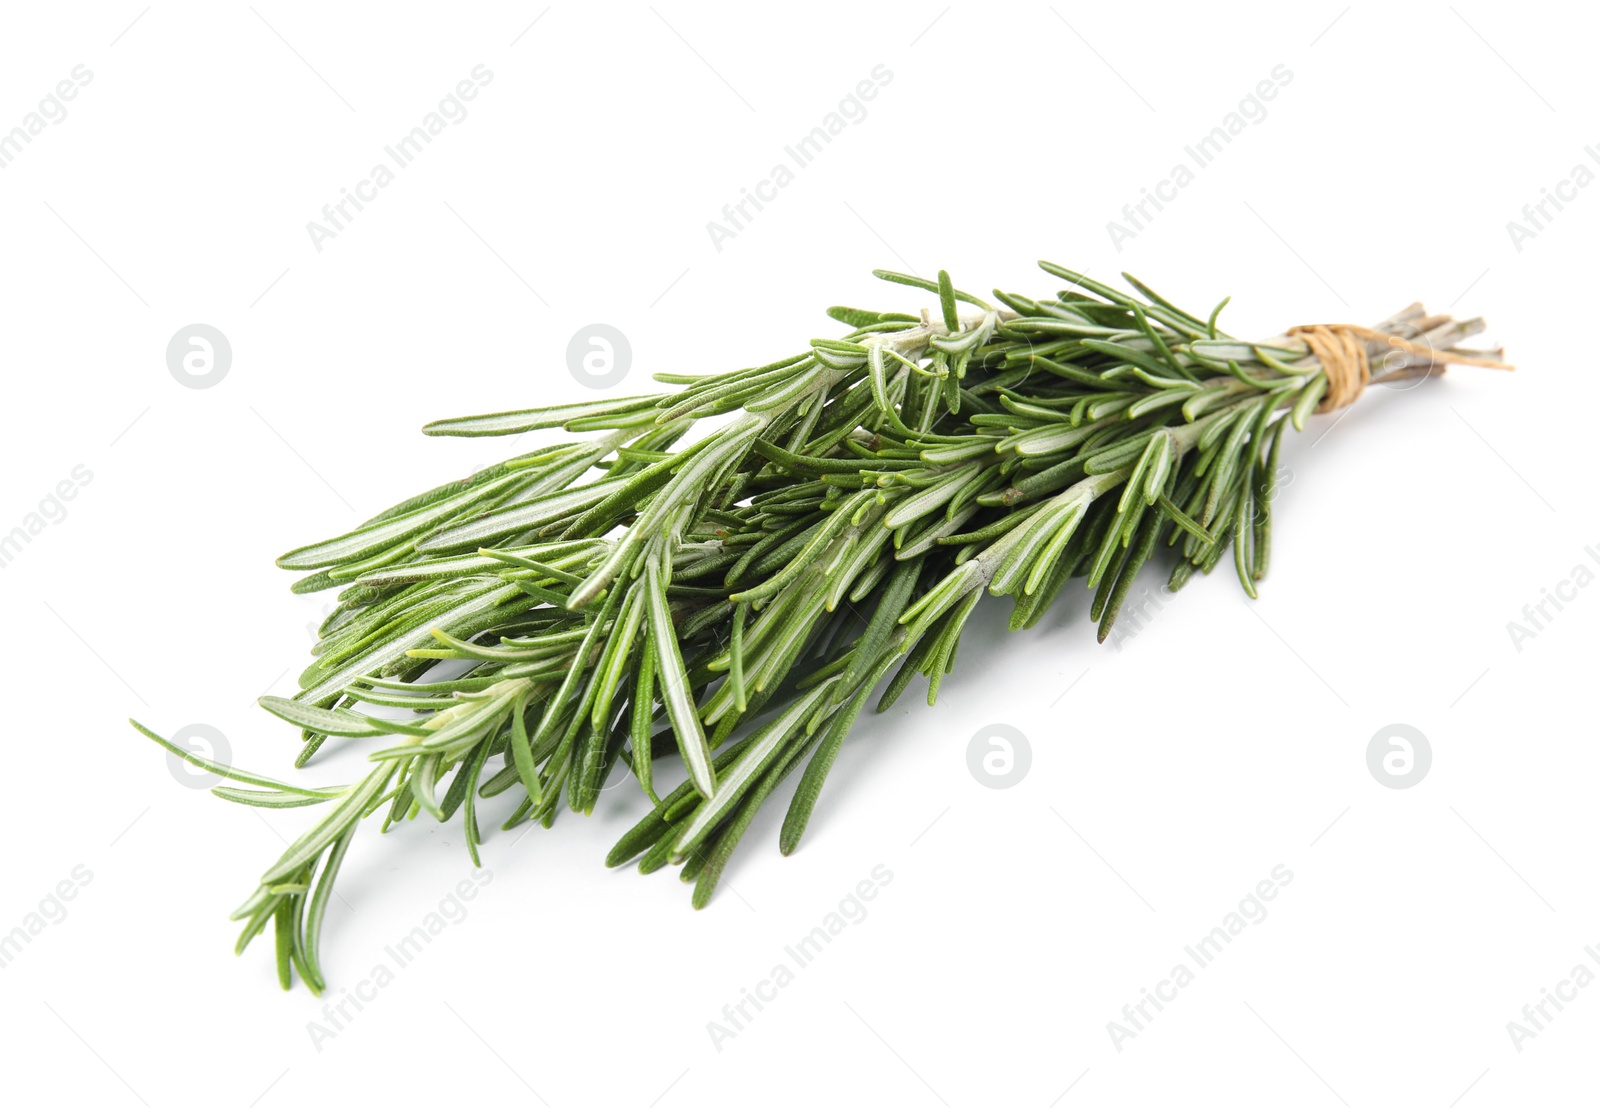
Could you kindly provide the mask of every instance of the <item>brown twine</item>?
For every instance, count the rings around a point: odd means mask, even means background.
[[[1511,370],[1513,366],[1487,357],[1477,356],[1416,344],[1404,338],[1354,324],[1313,324],[1292,327],[1287,335],[1301,338],[1328,378],[1328,388],[1316,412],[1323,413],[1340,409],[1355,402],[1372,378],[1366,342],[1375,341],[1415,356],[1426,358],[1428,364],[1417,366],[1412,375],[1431,375],[1435,366],[1466,365]]]

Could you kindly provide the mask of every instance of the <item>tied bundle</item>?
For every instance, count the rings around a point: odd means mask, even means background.
[[[651,808],[607,858],[648,872],[676,864],[702,907],[756,813],[790,773],[801,771],[780,831],[782,853],[796,849],[841,746],[874,693],[882,712],[921,676],[931,705],[954,664],[964,626],[984,595],[1010,597],[1012,630],[1035,625],[1074,577],[1084,577],[1103,642],[1140,570],[1161,546],[1175,552],[1172,590],[1231,555],[1239,581],[1252,598],[1269,562],[1274,490],[1284,435],[1314,412],[1349,406],[1369,383],[1437,374],[1453,363],[1505,368],[1498,354],[1456,347],[1484,326],[1411,307],[1375,326],[1307,325],[1256,343],[1220,331],[1221,303],[1205,318],[1192,316],[1127,275],[1139,299],[1065,268],[1042,264],[1068,287],[1041,299],[996,291],[992,302],[938,282],[886,271],[878,277],[937,295],[938,307],[913,314],[830,308],[850,331],[761,366],[702,376],[657,374],[673,391],[439,421],[424,428],[430,436],[488,437],[558,429],[574,436],[407,499],[343,535],[284,554],[280,566],[305,572],[294,592],[338,591],[294,698],[262,697],[263,707],[302,731],[301,766],[331,737],[376,741],[367,775],[351,785],[306,789],[195,757],[137,723],[148,737],[232,782],[214,793],[251,806],[328,808],[265,874],[239,911],[241,949],[273,922],[282,985],[297,971],[315,992],[326,987],[317,945],[335,877],[363,818],[462,820],[469,855],[479,863],[480,817],[493,800],[503,828],[552,823],[563,805],[587,815],[619,766],[631,775]],[[661,793],[655,764],[675,756],[685,774]]]

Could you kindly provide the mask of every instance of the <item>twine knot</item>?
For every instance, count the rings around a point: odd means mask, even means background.
[[[1430,375],[1456,364],[1513,370],[1511,365],[1487,357],[1430,346],[1423,337],[1422,343],[1354,324],[1310,324],[1292,327],[1287,335],[1301,339],[1328,379],[1328,387],[1316,412],[1323,413],[1341,409],[1354,403],[1373,379],[1368,342],[1417,358],[1405,360],[1397,370],[1387,371],[1378,377],[1379,381]]]

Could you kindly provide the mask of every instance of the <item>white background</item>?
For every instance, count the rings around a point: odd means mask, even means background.
[[[828,5],[428,5],[135,3],[8,7],[0,31],[0,130],[16,126],[80,63],[93,79],[0,173],[5,392],[0,534],[19,526],[78,464],[93,477],[0,573],[10,689],[0,934],[20,925],[78,864],[93,878],[0,972],[0,1058],[8,1101],[20,1109],[280,1110],[513,1103],[521,1109],[999,1110],[1502,1111],[1592,1105],[1600,990],[1586,989],[1518,1052],[1506,1025],[1600,946],[1592,677],[1600,588],[1588,587],[1520,648],[1506,626],[1594,554],[1592,277],[1600,188],[1586,187],[1518,251],[1506,225],[1591,158],[1593,17],[1576,5]],[[494,878],[440,937],[319,1051],[308,1031],[322,1004],[275,990],[269,941],[234,959],[228,914],[307,817],[249,810],[184,787],[124,720],[215,726],[242,767],[288,776],[298,737],[252,704],[259,692],[292,693],[322,601],[291,596],[273,557],[509,452],[490,442],[423,439],[426,419],[588,397],[565,368],[567,341],[586,323],[613,323],[632,340],[631,393],[655,370],[701,373],[759,363],[840,328],[821,314],[831,302],[917,310],[918,295],[873,281],[872,267],[952,272],[958,286],[1050,293],[1039,256],[1110,279],[1125,268],[1197,312],[1232,293],[1225,328],[1264,337],[1300,321],[1377,321],[1410,301],[1488,320],[1519,372],[1461,369],[1412,391],[1375,390],[1342,418],[1321,417],[1288,445],[1273,571],[1251,604],[1227,567],[1169,598],[1133,638],[1097,647],[1080,587],[1033,633],[1005,635],[1003,607],[981,611],[936,711],[912,698],[853,732],[798,855],[776,855],[780,801],[754,826],[711,907],[696,914],[673,873],[606,872],[602,855],[640,812],[628,789],[525,840],[495,831],[484,851]],[[352,987],[469,872],[458,828],[415,823],[356,842],[323,948],[334,987]],[[1106,1028],[1280,863],[1294,876],[1253,925],[1120,1052]],[[480,63],[494,75],[469,108],[320,252],[305,230]],[[893,75],[860,118],[719,251],[705,229],[881,63]],[[1105,228],[1281,64],[1293,75],[1254,123],[1119,252]],[[706,1029],[881,863],[894,877],[853,924],[719,1052]],[[1027,735],[1033,765],[1015,789],[989,790],[967,772],[968,740],[996,721]],[[234,359],[218,386],[194,391],[168,374],[167,341],[192,322],[222,330]],[[1374,732],[1400,722],[1431,742],[1432,769],[1410,790],[1380,786],[1365,759]],[[307,782],[343,782],[365,760],[331,748]]]

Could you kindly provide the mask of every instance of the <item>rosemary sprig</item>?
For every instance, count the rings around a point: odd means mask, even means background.
[[[279,565],[307,573],[293,591],[339,590],[294,699],[262,698],[262,707],[302,730],[301,766],[328,737],[385,738],[359,783],[309,790],[193,759],[248,788],[217,787],[225,799],[279,809],[328,803],[332,808],[284,852],[239,911],[241,949],[272,922],[284,986],[294,968],[315,992],[326,986],[316,947],[333,881],[361,819],[383,811],[386,826],[426,813],[440,822],[462,813],[470,857],[479,862],[479,800],[509,796],[503,828],[553,821],[561,803],[587,814],[617,762],[632,772],[653,806],[607,857],[648,872],[677,863],[703,906],[755,813],[787,774],[805,765],[779,837],[784,855],[796,849],[840,747],[881,682],[880,712],[922,675],[930,705],[955,662],[964,625],[984,594],[1011,597],[1013,630],[1036,624],[1072,577],[1086,577],[1100,640],[1106,639],[1135,577],[1161,544],[1179,551],[1170,587],[1213,569],[1231,547],[1238,580],[1250,596],[1268,569],[1274,480],[1286,428],[1301,427],[1332,387],[1351,395],[1352,352],[1363,372],[1382,353],[1381,378],[1434,374],[1452,362],[1493,362],[1455,347],[1484,326],[1408,309],[1376,326],[1240,341],[1217,328],[1224,302],[1201,319],[1125,275],[1145,302],[1061,266],[1040,265],[1067,287],[1040,299],[996,291],[992,302],[938,282],[886,271],[878,277],[937,296],[939,311],[914,315],[831,308],[850,331],[760,367],[698,377],[658,376],[677,391],[432,422],[428,435],[482,437],[558,428],[588,437],[516,457],[398,504],[343,535],[284,554]],[[688,777],[658,795],[655,761],[676,750]],[[701,421],[733,415],[706,433]]]

